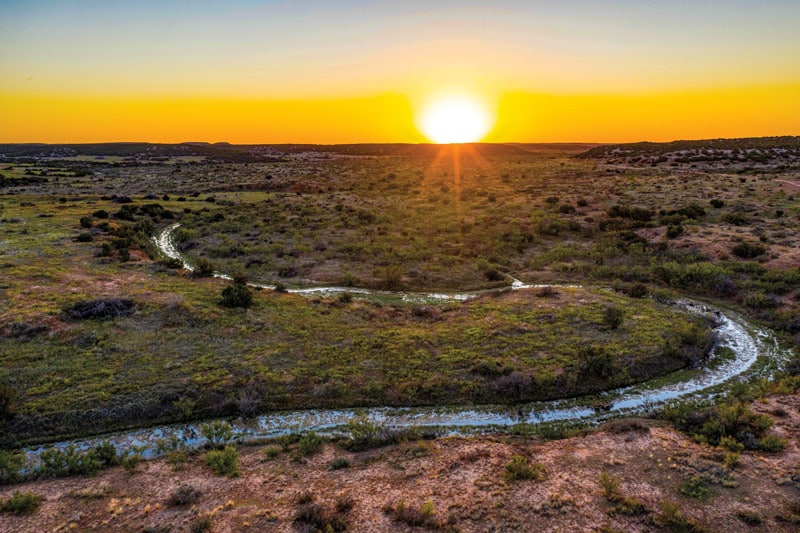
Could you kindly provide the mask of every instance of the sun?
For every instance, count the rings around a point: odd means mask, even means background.
[[[492,126],[491,116],[486,107],[476,99],[466,96],[449,95],[432,100],[422,110],[417,120],[418,126],[422,133],[432,141],[438,144],[467,143],[480,141],[489,131]]]

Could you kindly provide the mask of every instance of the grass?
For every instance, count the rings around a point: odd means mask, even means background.
[[[545,470],[542,464],[536,463],[531,464],[528,458],[520,455],[514,455],[505,467],[504,477],[507,481],[511,482],[523,480],[541,480],[545,475]]]

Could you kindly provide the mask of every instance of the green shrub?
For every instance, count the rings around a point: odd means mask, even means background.
[[[413,527],[425,526],[434,527],[438,525],[435,519],[435,508],[433,502],[429,500],[420,505],[418,508],[407,506],[402,499],[394,507],[390,506],[384,509],[387,513],[391,515],[394,521],[401,522]]]
[[[211,261],[205,258],[200,258],[197,262],[194,269],[193,274],[198,277],[209,277],[213,275],[215,270],[215,266]]]
[[[661,507],[661,512],[655,521],[658,525],[669,528],[669,530],[678,533],[705,533],[709,531],[706,527],[690,519],[685,518],[682,513],[679,502],[675,502],[663,501]]]
[[[205,423],[201,425],[201,435],[208,440],[208,446],[215,448],[221,448],[229,441],[233,438],[233,427],[226,421],[216,420],[209,423]]]
[[[0,421],[4,421],[12,419],[16,415],[17,405],[16,401],[17,395],[16,390],[10,386],[5,384],[0,384]]]
[[[738,466],[740,462],[740,454],[737,452],[730,452],[725,455],[724,462],[725,467],[730,470],[734,470]]]
[[[182,469],[187,460],[186,451],[187,447],[177,436],[172,435],[169,440],[165,439],[158,440],[156,444],[158,452],[164,455],[167,463],[176,471]]]
[[[612,306],[608,307],[604,310],[604,315],[603,319],[604,325],[610,329],[615,330],[619,328],[622,324],[624,320],[624,312],[620,309],[616,307]]]
[[[65,477],[75,475],[85,475],[90,476],[94,475],[102,469],[103,465],[93,454],[81,452],[74,445],[70,445],[63,449],[52,448],[42,451],[39,456],[40,461],[39,474],[44,477]]]
[[[19,516],[33,514],[41,503],[42,497],[30,492],[20,493],[22,492],[15,491],[9,499],[2,503],[2,512],[9,512]]]
[[[651,511],[644,503],[637,499],[632,497],[622,497],[616,500],[617,503],[608,511],[609,516],[613,516],[617,514],[621,514],[627,516],[639,516],[649,514]]]
[[[20,479],[20,472],[28,462],[24,453],[2,450],[0,450],[0,484],[8,484],[16,482]]]
[[[91,452],[98,460],[105,468],[118,465],[120,463],[116,448],[113,443],[105,440],[93,448]]]
[[[267,460],[272,460],[278,457],[281,452],[280,448],[273,446],[269,446],[264,451],[264,458]]]
[[[298,443],[298,450],[301,455],[305,457],[311,456],[319,451],[322,445],[322,439],[317,434],[312,431],[307,433],[301,437]]]
[[[211,450],[204,455],[203,459],[208,466],[212,468],[217,475],[225,475],[229,477],[236,477],[239,475],[238,464],[239,455],[237,449],[233,446],[228,445],[221,450]]]
[[[679,488],[680,493],[692,499],[703,501],[709,498],[713,493],[708,485],[708,480],[704,477],[692,475],[683,481]]]
[[[599,482],[605,498],[609,501],[617,501],[620,497],[619,490],[620,482],[619,478],[610,474],[604,469],[599,476]]]
[[[673,239],[683,234],[684,230],[682,225],[678,224],[676,225],[672,225],[668,226],[666,233],[666,237],[669,239]]]
[[[310,494],[306,494],[300,499],[296,516],[295,522],[312,526],[312,530],[334,533],[348,530],[348,525],[345,519],[335,512],[327,509],[320,504],[313,501],[314,497]],[[337,506],[337,512],[345,512],[350,509],[342,511]],[[301,528],[305,530],[308,528]]]
[[[253,296],[249,288],[244,283],[235,283],[222,289],[222,305],[232,308],[247,308],[252,304]]]
[[[182,484],[171,494],[167,501],[167,506],[172,507],[185,506],[193,504],[197,502],[202,493],[201,491],[190,485]]]
[[[759,444],[760,450],[767,453],[777,453],[783,451],[787,444],[787,440],[781,438],[774,435],[766,435],[760,439]]]
[[[744,445],[739,442],[734,438],[730,436],[722,436],[719,441],[719,445],[724,448],[731,452],[740,452],[744,449]]]
[[[146,446],[131,446],[133,447],[120,456],[120,462],[126,471],[130,474],[134,473],[143,459],[143,454],[146,449]]]
[[[350,464],[348,460],[344,458],[338,458],[333,461],[329,464],[329,469],[333,471],[336,470],[348,468]]]
[[[365,418],[354,419],[349,420],[346,427],[350,435],[349,439],[339,444],[345,449],[355,451],[361,451],[372,448],[386,445],[385,438],[385,431],[381,426]]]
[[[749,259],[750,258],[754,258],[764,254],[767,251],[764,247],[758,244],[757,244],[744,241],[733,247],[732,251],[737,257]]]
[[[541,480],[544,476],[544,466],[538,463],[531,465],[527,458],[516,454],[505,467],[505,478],[507,481],[528,480]]]

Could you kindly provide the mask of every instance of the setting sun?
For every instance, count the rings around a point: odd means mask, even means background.
[[[418,120],[419,127],[423,134],[435,143],[444,144],[473,142],[480,141],[489,131],[493,125],[488,111],[477,101],[471,98],[462,96],[447,96],[435,100],[428,104],[422,111]]]

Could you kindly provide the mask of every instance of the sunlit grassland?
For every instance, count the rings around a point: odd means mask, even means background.
[[[84,432],[157,420],[174,420],[239,412],[242,390],[258,390],[259,410],[320,406],[399,405],[530,400],[564,396],[637,381],[651,375],[654,361],[661,373],[685,364],[677,354],[661,357],[683,341],[678,334],[692,330],[694,321],[674,310],[647,300],[634,300],[608,290],[564,289],[544,298],[531,292],[488,295],[471,302],[436,306],[384,305],[362,301],[346,302],[261,291],[249,310],[229,310],[218,305],[223,280],[197,279],[163,267],[139,254],[127,263],[95,256],[102,236],[89,243],[75,242],[81,216],[116,206],[97,197],[61,202],[56,198],[19,196],[3,204],[3,298],[2,322],[45,325],[47,330],[31,338],[2,338],[0,380],[18,391],[18,417],[5,427],[19,438]],[[78,301],[121,295],[137,302],[136,314],[107,321],[66,319],[61,310]],[[612,355],[613,371],[587,383],[571,372],[599,353]],[[622,310],[626,320],[618,330],[604,326],[604,310],[613,306]],[[204,208],[203,201],[162,203],[170,207]],[[516,376],[528,386],[507,385],[508,376]]]
[[[791,334],[800,272],[792,255],[798,244],[798,201],[770,175],[749,176],[658,168],[607,168],[600,163],[556,156],[520,155],[462,159],[457,181],[452,158],[375,157],[288,161],[271,164],[201,164],[185,161],[129,167],[86,161],[90,171],[80,176],[49,167],[47,181],[18,187],[0,197],[0,381],[16,391],[17,416],[2,427],[3,442],[101,431],[125,426],[292,408],[470,403],[511,403],[589,393],[644,380],[688,365],[684,350],[703,343],[705,327],[675,309],[642,296],[676,290],[721,299]],[[220,271],[242,273],[254,281],[291,284],[329,283],[403,290],[458,290],[506,287],[513,276],[528,281],[582,283],[586,288],[558,289],[556,295],[496,292],[466,303],[423,305],[309,298],[268,291],[257,291],[252,308],[232,311],[219,305],[225,281],[193,277],[146,257],[146,239],[130,245],[130,261],[121,261],[117,251],[100,258],[101,245],[113,242],[112,230],[142,222],[158,229],[179,221],[176,238],[190,260],[210,259]],[[137,303],[135,314],[107,321],[66,319],[62,311],[76,302],[109,297],[129,297]],[[110,195],[128,195],[138,207],[157,203],[175,216],[169,220],[137,215],[130,221],[113,216],[121,207]],[[761,243],[766,253],[747,260],[730,251],[740,241]],[[647,222],[608,214],[619,204],[651,211]],[[19,164],[0,173],[18,178],[41,168]],[[615,330],[604,321],[608,308],[621,310],[623,323]],[[8,334],[12,324],[41,328],[29,337]],[[698,203],[705,213],[688,216],[670,212]],[[679,224],[680,236],[668,239],[665,231]],[[91,216],[100,209],[109,212],[108,220]],[[92,242],[77,242],[80,234],[91,234]],[[722,207],[709,206],[709,198],[723,201]],[[91,228],[78,223],[88,216]]]

